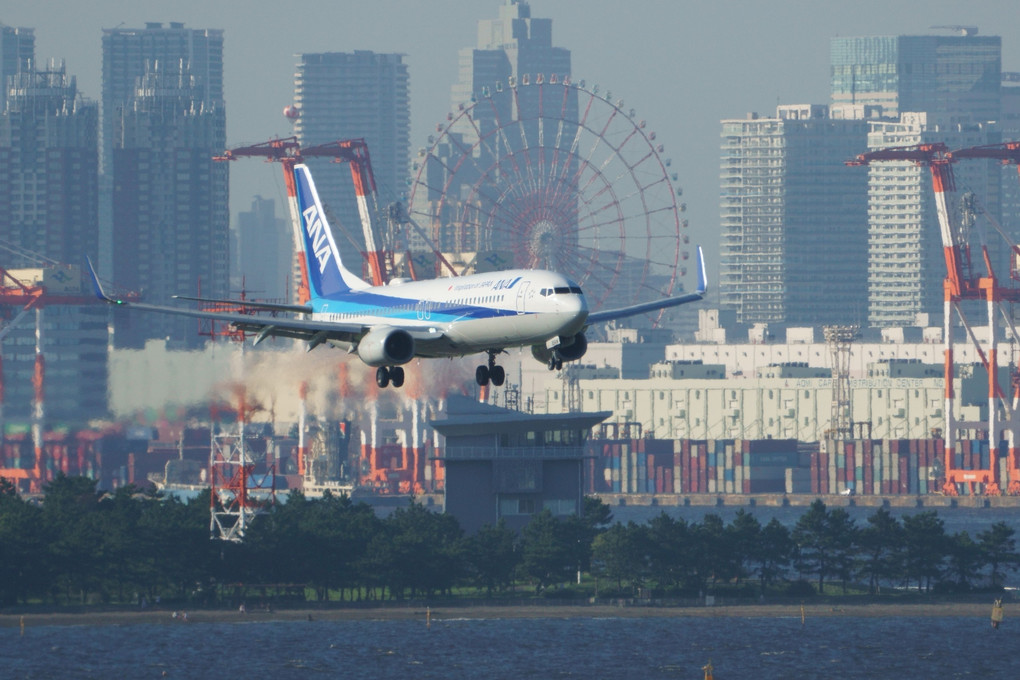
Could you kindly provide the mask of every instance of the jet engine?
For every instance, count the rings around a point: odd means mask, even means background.
[[[364,336],[358,344],[357,352],[362,361],[368,365],[373,367],[401,365],[410,361],[414,356],[414,339],[406,330],[389,327],[376,327]]]
[[[532,345],[532,356],[541,363],[549,364],[550,359],[561,362],[575,361],[581,359],[587,351],[588,342],[584,333],[580,332],[569,338],[561,338],[561,343],[554,348],[550,349],[542,345]]]

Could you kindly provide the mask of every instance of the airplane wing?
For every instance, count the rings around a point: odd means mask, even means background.
[[[201,297],[194,297],[178,295],[174,295],[173,298],[177,299],[215,304],[241,307],[256,310],[279,312],[306,313],[312,313],[314,309],[309,305],[297,305],[265,302],[241,300],[207,298]]]
[[[698,284],[696,292],[680,296],[665,298],[658,300],[620,308],[589,313],[587,320],[588,324],[605,322],[681,305],[703,299],[707,289],[707,277],[702,248],[699,245],[697,262],[698,272]]]
[[[90,260],[85,258],[94,293],[102,300],[117,306],[162,313],[214,320],[229,323],[240,330],[256,334],[253,344],[257,344],[268,337],[283,337],[307,340],[309,350],[329,340],[336,340],[346,342],[356,342],[371,329],[361,324],[305,320],[287,317],[261,316],[254,314],[205,311],[170,306],[131,302],[110,297],[103,290]]]

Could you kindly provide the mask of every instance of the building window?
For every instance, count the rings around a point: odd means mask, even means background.
[[[500,516],[521,515],[531,515],[535,513],[535,499],[530,497],[520,497],[512,496],[510,497],[501,497],[499,500],[499,506]]]
[[[544,508],[549,509],[554,516],[566,516],[576,514],[577,507],[575,501],[570,499],[548,499],[543,502]]]

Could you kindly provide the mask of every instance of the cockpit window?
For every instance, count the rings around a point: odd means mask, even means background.
[[[577,286],[545,288],[540,290],[540,296],[547,296],[563,294],[582,294],[581,288]]]

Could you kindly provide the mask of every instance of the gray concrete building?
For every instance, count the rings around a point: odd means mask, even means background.
[[[97,266],[101,275],[111,277],[114,271],[113,237],[114,148],[118,146],[117,129],[125,114],[134,109],[141,77],[151,73],[187,73],[188,96],[198,110],[224,109],[223,62],[223,31],[219,29],[189,29],[181,22],[147,22],[143,28],[120,27],[102,30],[102,83],[100,141],[100,252]],[[226,205],[228,198],[226,186],[216,187],[216,200]],[[221,153],[225,147],[225,129],[220,139],[215,140],[214,153]]]
[[[722,120],[721,166],[719,296],[721,308],[735,311],[737,323],[844,324],[860,322],[866,314],[867,267],[867,178],[847,171],[843,162],[862,151],[866,143],[870,111],[860,107],[829,108],[823,105],[779,106],[773,118],[749,114],[746,118]]]
[[[548,508],[554,516],[579,515],[582,510],[584,445],[592,428],[607,417],[609,413],[534,414],[499,408],[464,398],[452,398],[449,402],[446,418],[429,423],[444,439],[441,458],[445,467],[444,511],[454,516],[469,534],[488,524],[494,525],[502,519],[509,528],[520,531],[538,512]]]
[[[134,99],[116,110],[112,123],[115,139],[112,150],[112,208],[113,282],[142,294],[146,303],[169,304],[174,294],[225,299],[229,296],[229,255],[228,164],[211,160],[226,147],[226,117],[223,102],[205,102],[205,89],[184,63],[157,64],[137,79]],[[194,319],[164,315],[115,314],[115,344],[120,347],[142,347],[148,339],[169,337],[189,348],[205,342]]]
[[[97,256],[99,231],[97,203],[98,176],[97,151],[98,105],[81,97],[75,81],[62,64],[54,63],[43,69],[24,68],[7,78],[0,123],[0,239],[7,247],[0,250],[0,263],[25,286],[42,285],[53,296],[82,297],[80,267],[84,255]],[[5,393],[2,409],[7,420],[25,422],[32,417],[34,396],[33,377],[35,366],[38,327],[40,348],[46,360],[46,421],[77,424],[107,415],[107,310],[99,306],[53,305],[21,318],[17,324],[6,328],[2,344]]]
[[[959,27],[961,35],[834,37],[830,43],[831,100],[833,104],[880,105],[886,116],[896,117],[905,112],[929,112],[941,122],[953,123],[994,121],[999,119],[1001,107],[1001,38],[997,36],[979,36],[977,27]]]
[[[7,93],[8,79],[34,66],[35,56],[34,52],[35,42],[34,29],[22,27],[12,27],[0,23],[0,108]]]
[[[300,144],[305,147],[350,139],[364,139],[368,147],[378,195],[378,209],[382,209],[403,196],[409,169],[410,125],[410,91],[408,67],[403,55],[358,50],[353,52],[308,53],[299,55],[295,76],[294,100],[300,112],[294,128]],[[335,222],[363,251],[364,241],[351,174],[347,167],[334,164],[331,159],[309,159],[320,195]],[[360,253],[351,253],[347,255],[352,262],[360,261]],[[348,239],[340,239],[342,249],[350,247]]]
[[[251,210],[238,213],[232,251],[232,289],[246,291],[247,299],[262,299],[287,300],[298,284],[291,277],[294,260],[291,230],[283,218],[277,217],[274,200],[256,196],[252,199]]]

